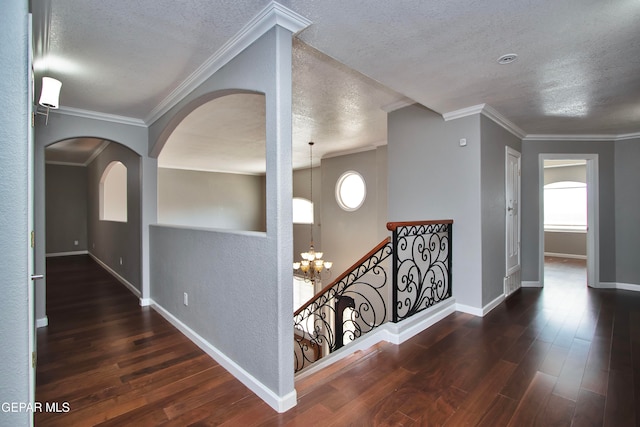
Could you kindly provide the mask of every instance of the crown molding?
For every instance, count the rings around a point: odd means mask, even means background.
[[[612,134],[529,134],[522,140],[527,141],[563,141],[596,142],[617,141],[633,139],[640,139],[640,133],[632,133],[630,134],[622,134],[618,135]]]
[[[617,135],[616,140],[616,141],[634,139],[640,139],[640,132],[636,132],[638,133],[633,133]]]
[[[480,104],[441,114],[445,121],[448,121],[478,114],[481,114],[490,119],[503,128],[517,137],[521,139],[525,138],[526,133],[516,125],[487,104]]]
[[[477,114],[481,114],[486,104],[479,104],[476,105],[453,111],[441,114],[445,121],[448,121],[457,119]]]
[[[153,109],[144,121],[148,124],[153,123],[199,86],[230,61],[276,25],[283,27],[295,34],[311,24],[309,20],[273,0],[235,35],[210,57]]]
[[[415,101],[412,100],[408,98],[404,98],[395,102],[381,106],[380,108],[386,113],[390,113],[399,109],[415,104]]]
[[[84,166],[87,166],[96,158],[109,146],[110,143],[111,142],[107,140],[103,140],[103,141],[99,147],[95,150],[89,158],[85,161]]]
[[[50,112],[55,114],[72,116],[106,121],[128,125],[146,127],[147,125],[143,120],[124,116],[115,115],[104,113],[61,106],[59,109],[54,110],[50,110]]]

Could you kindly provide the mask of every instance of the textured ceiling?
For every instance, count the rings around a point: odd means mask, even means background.
[[[442,0],[390,2],[386,0],[335,1],[288,0],[280,3],[312,21],[311,25],[299,33],[294,44],[293,73],[293,121],[294,167],[302,167],[307,161],[307,141],[315,140],[314,157],[386,143],[386,115],[381,107],[409,98],[441,114],[485,103],[528,134],[623,136],[640,132],[640,6],[639,0],[538,0]],[[104,2],[100,0],[33,0],[36,77],[47,74],[62,80],[61,109],[81,110],[122,116],[149,122],[158,106],[270,2],[266,1],[154,0]],[[510,65],[499,65],[496,58],[505,53],[518,53],[518,59]],[[220,143],[213,138],[209,143],[214,147]]]

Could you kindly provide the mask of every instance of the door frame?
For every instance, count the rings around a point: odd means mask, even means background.
[[[596,288],[600,286],[599,263],[600,258],[599,253],[599,181],[598,154],[568,153],[539,153],[539,184],[538,186],[539,196],[539,280],[540,286],[544,286],[544,160],[586,160],[587,202],[587,286]]]
[[[517,158],[518,177],[516,185],[517,191],[517,226],[518,263],[516,268],[509,269],[508,260],[509,235],[508,231],[509,227],[509,220],[508,201],[505,197],[505,278],[520,270],[521,271],[522,256],[521,252],[522,248],[521,239],[521,230],[522,226],[521,213],[521,201],[522,197],[521,188],[522,177],[521,176],[522,153],[506,145],[505,150],[505,196],[507,195],[508,186],[510,178],[509,171],[509,157],[510,155]],[[521,282],[518,287],[521,287]]]

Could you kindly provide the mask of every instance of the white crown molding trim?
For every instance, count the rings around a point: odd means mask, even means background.
[[[110,142],[111,141],[105,140],[103,140],[102,144],[97,148],[87,160],[84,164],[84,166],[87,166],[96,158],[109,146]]]
[[[91,119],[106,121],[122,124],[144,127],[148,126],[143,120],[124,116],[115,115],[104,113],[61,106],[59,109],[50,111],[56,114],[72,116]]]
[[[146,124],[152,124],[184,98],[245,49],[277,24],[295,34],[310,25],[311,21],[274,1],[272,1],[248,23],[233,37],[228,41],[215,53],[210,57],[164,99],[154,108],[145,120]]]
[[[380,108],[387,113],[389,113],[402,108],[415,104],[415,101],[412,100],[408,98],[404,98],[406,99],[399,100],[395,102],[381,106]]]
[[[442,114],[443,120],[448,121],[478,114],[482,114],[515,136],[521,139],[525,137],[526,133],[516,125],[510,121],[493,108],[486,104],[477,104],[479,105],[472,106]]]
[[[136,287],[121,276],[114,270],[90,252],[88,252],[89,256],[92,258],[101,266],[128,289],[138,298],[141,298],[141,293]]]
[[[448,121],[453,120],[477,114],[481,114],[486,104],[479,104],[476,105],[449,112],[442,114],[443,120]]]
[[[616,141],[634,139],[640,139],[640,132],[636,133],[622,134],[616,137]]]
[[[488,105],[485,104],[482,113],[484,115],[511,133],[518,138],[522,139],[527,135],[524,131],[497,111]]]
[[[552,134],[527,134],[523,139],[523,141],[562,141],[603,142],[615,141],[618,137],[616,135],[594,134],[583,134],[585,135],[573,134],[558,135]]]
[[[234,361],[163,307],[153,300],[150,300],[150,306],[189,339],[211,357],[232,375],[246,386],[266,403],[279,413],[285,412],[294,407],[297,403],[297,395],[295,389],[284,396],[279,396]]]
[[[341,151],[328,153],[322,156],[321,159],[326,159],[344,156],[354,154],[370,151],[376,150],[380,146],[387,145],[385,144],[381,145],[369,145],[361,147],[348,150]]]

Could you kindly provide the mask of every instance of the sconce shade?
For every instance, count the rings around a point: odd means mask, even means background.
[[[59,105],[59,96],[62,84],[60,81],[50,77],[42,77],[42,84],[41,95],[39,101],[39,105],[48,108],[54,109],[58,109]]]

